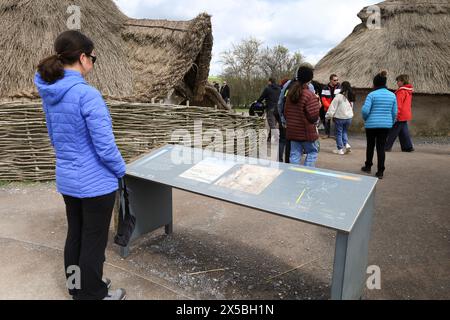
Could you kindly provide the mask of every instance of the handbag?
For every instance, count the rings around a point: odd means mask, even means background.
[[[130,242],[132,236],[135,229],[136,223],[136,217],[132,215],[130,211],[129,198],[127,189],[124,178],[119,181],[120,189],[120,200],[119,217],[117,234],[114,240],[115,244],[123,247],[127,247]]]

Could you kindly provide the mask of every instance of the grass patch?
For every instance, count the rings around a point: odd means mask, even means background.
[[[215,76],[210,76],[208,79],[208,80],[210,83],[217,82],[221,84],[223,83],[223,79],[221,77]]]
[[[239,108],[237,108],[232,110],[236,111],[235,112],[240,114],[244,113],[248,113],[249,111],[249,109]]]
[[[0,179],[0,187],[9,186],[7,185],[11,184],[11,181],[1,181]]]
[[[5,187],[15,184],[13,185],[22,186],[30,186],[34,185],[43,184],[53,183],[55,181],[10,181],[0,180],[0,187]]]

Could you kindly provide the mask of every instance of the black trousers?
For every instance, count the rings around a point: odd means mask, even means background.
[[[378,166],[378,173],[384,173],[385,169],[385,148],[388,135],[389,135],[390,129],[378,128],[380,129],[366,129],[367,143],[366,158],[366,162],[365,164],[367,168],[371,168],[373,165],[373,161],[375,146],[377,150]]]
[[[67,219],[68,223],[68,231],[64,253],[64,260],[66,273],[66,277],[69,277],[67,271],[70,266],[76,266],[80,268],[81,289],[68,290],[75,300],[100,300],[106,297],[108,293],[107,287],[103,280],[103,267],[105,260],[105,252],[108,240],[109,227],[115,202],[116,192],[110,194],[94,198],[81,199],[63,195],[66,206]]]
[[[408,122],[404,121],[406,122],[396,122],[390,132],[388,137],[386,146],[386,150],[391,150],[397,138],[398,136],[400,141],[402,151],[409,151],[413,149],[413,143],[412,143],[410,135],[408,126]]]
[[[281,119],[277,112],[276,114],[275,112],[275,118],[278,124],[279,130],[280,130],[279,145],[279,152],[278,156],[279,162],[284,163],[282,162],[289,163],[290,163],[291,144],[289,140],[287,140],[287,133],[286,128],[283,127]]]
[[[279,162],[284,163],[282,162],[289,163],[290,163],[290,159],[291,145],[289,140],[287,140],[286,130],[280,123],[280,129],[279,150]]]

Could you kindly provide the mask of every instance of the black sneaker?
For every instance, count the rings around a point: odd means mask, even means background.
[[[410,148],[412,149],[404,150],[402,151],[405,152],[410,153],[415,152],[415,149],[414,148]]]
[[[376,175],[377,178],[381,180],[383,179],[384,175],[385,174],[377,172]]]
[[[365,166],[361,168],[361,172],[362,171],[366,173],[371,173],[371,168],[366,166]]]

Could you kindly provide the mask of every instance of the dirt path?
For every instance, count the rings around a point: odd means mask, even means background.
[[[115,287],[126,287],[131,299],[329,299],[335,234],[331,231],[265,214],[236,206],[177,191],[174,194],[174,235],[166,238],[161,230],[149,236],[135,247],[129,260],[121,260],[112,244],[108,249],[105,272],[113,281]],[[370,247],[369,264],[380,266],[382,273],[382,290],[365,292],[364,299],[450,299],[450,143],[431,144],[420,140],[415,153],[408,154],[395,151],[388,154],[386,178],[377,186],[376,211]],[[0,187],[0,261],[0,287],[6,289],[0,292],[0,299],[66,299],[62,266],[62,257],[66,228],[63,203],[53,184],[11,184]],[[364,162],[365,142],[360,136],[351,140],[354,150],[351,155],[340,157],[331,153],[335,143],[331,140],[323,140],[318,167],[357,173]],[[302,268],[277,277],[284,272],[305,264]],[[209,270],[217,270],[209,273],[194,274]]]

